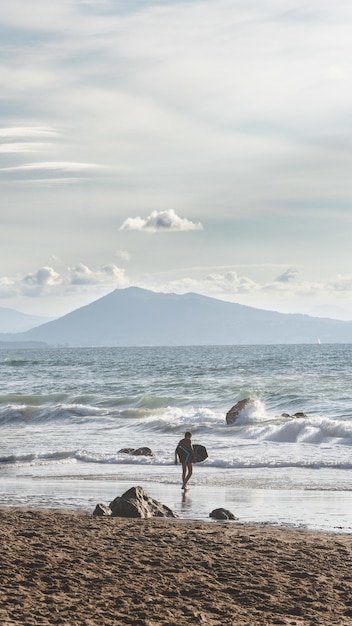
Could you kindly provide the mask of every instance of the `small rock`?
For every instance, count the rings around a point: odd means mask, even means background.
[[[238,519],[233,513],[226,509],[221,507],[221,508],[214,509],[209,515],[211,518],[219,520],[236,520]]]
[[[97,504],[95,509],[93,513],[93,516],[111,516],[112,514],[112,512],[109,506],[108,506],[103,503],[98,503],[100,504]]]

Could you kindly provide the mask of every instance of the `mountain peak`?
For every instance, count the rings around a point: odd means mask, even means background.
[[[266,311],[197,294],[191,292],[183,295],[171,293],[159,293],[137,287],[129,287],[124,289],[117,289],[97,300],[60,318],[21,334],[17,339],[44,341],[51,345],[92,346],[211,345],[317,343],[318,338],[324,343],[352,343],[352,322],[345,322],[292,314],[283,314],[271,311]]]

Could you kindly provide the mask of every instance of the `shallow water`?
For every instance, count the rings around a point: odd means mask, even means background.
[[[240,509],[232,511],[242,520],[329,529],[351,529],[352,403],[350,392],[352,345],[309,345],[304,346],[244,346],[222,347],[9,350],[0,350],[0,498],[3,505],[53,506],[89,509],[99,501],[111,499],[133,485],[140,484],[154,490],[169,504],[170,497],[180,515],[208,519],[210,504]],[[202,465],[196,465],[190,491],[183,507],[180,495],[180,469],[173,466],[174,449],[185,430],[192,430],[194,443],[206,445],[209,457]],[[228,426],[225,420],[226,410],[245,396],[254,400],[242,413],[235,426]],[[148,446],[153,450],[153,457],[137,457],[118,452],[122,448]],[[304,412],[305,417],[291,417],[295,412]],[[117,491],[109,495],[112,484]]]

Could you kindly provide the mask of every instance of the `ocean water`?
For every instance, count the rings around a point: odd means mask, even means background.
[[[161,500],[184,518],[209,519],[209,512],[220,505],[228,508],[242,521],[290,525],[336,532],[352,532],[352,345],[316,345],[105,348],[74,348],[0,350],[0,506],[60,507],[93,510],[97,502],[107,503],[133,485],[142,485],[151,496]],[[206,445],[209,456],[205,463],[195,464],[189,492],[181,493],[180,467],[174,465],[174,448],[187,429],[193,433],[193,442]],[[235,425],[226,425],[225,414],[237,401],[247,397],[254,400],[241,414]],[[119,451],[124,448],[136,448],[147,445],[153,452],[153,457],[135,456]],[[305,417],[294,417],[297,412],[303,412]]]

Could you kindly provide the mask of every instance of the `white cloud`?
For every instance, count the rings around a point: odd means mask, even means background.
[[[188,277],[181,279],[160,281],[157,276],[150,276],[133,283],[154,291],[181,293],[193,292],[224,300],[264,309],[277,310],[285,313],[294,312],[317,314],[321,315],[329,309],[328,302],[333,303],[337,319],[352,319],[352,275],[337,276],[335,280],[323,282],[303,280],[286,281],[278,281],[274,279],[270,282],[254,280],[249,276],[242,275],[234,271],[212,272],[198,278]],[[124,269],[110,263],[94,270],[85,264],[79,263],[73,267],[65,268],[60,272],[49,266],[44,266],[22,277],[0,277],[0,299],[9,306],[13,306],[15,301],[19,302],[30,299],[39,302],[29,306],[38,313],[45,311],[51,315],[57,315],[57,310],[64,313],[89,303],[116,288],[128,287],[131,282]],[[26,308],[22,303],[20,310]]]
[[[8,154],[12,153],[16,154],[17,153],[30,153],[43,152],[43,150],[48,150],[50,144],[46,144],[37,142],[29,142],[25,143],[17,142],[11,143],[5,143],[0,146],[0,153],[8,153]]]
[[[0,172],[33,171],[52,171],[75,172],[81,172],[87,170],[92,170],[101,168],[98,164],[85,163],[63,162],[41,162],[39,163],[32,163],[26,164],[10,167],[0,168]]]
[[[128,281],[125,275],[125,270],[113,264],[107,264],[95,271],[90,269],[87,265],[80,263],[74,267],[65,269],[60,272],[49,266],[44,266],[33,272],[28,273],[24,276],[6,277],[0,277],[0,296],[3,300],[18,297],[47,298],[51,297],[55,298],[63,296],[75,296],[81,293],[101,294],[101,291],[110,291],[117,287],[123,287],[128,285]]]
[[[113,264],[109,264],[102,267],[97,271],[92,271],[85,264],[80,264],[69,271],[69,274],[67,279],[70,285],[96,285],[103,286],[116,285],[121,286],[126,284],[125,270],[120,268]]]
[[[17,295],[17,291],[15,287],[15,284],[13,280],[6,277],[0,277],[0,299],[4,299],[4,300],[12,298],[16,296]]]
[[[22,278],[23,294],[31,296],[38,296],[62,284],[62,280],[60,276],[52,267],[45,266],[32,273],[28,274]]]
[[[298,273],[298,270],[294,268],[289,268],[289,269],[275,279],[275,282],[284,283],[288,283],[294,281]]]
[[[117,250],[114,254],[115,257],[120,259],[123,261],[127,262],[131,260],[131,255],[128,251],[122,250]]]
[[[126,219],[121,226],[119,230],[133,230],[150,232],[173,231],[184,231],[203,230],[201,223],[194,223],[186,218],[182,218],[177,215],[173,209],[163,211],[154,211],[146,218],[139,217]]]
[[[27,139],[42,138],[40,139],[58,137],[60,134],[58,130],[52,127],[34,126],[20,126],[8,127],[0,128],[0,138],[8,141],[10,140]]]
[[[310,310],[327,308],[327,302],[334,302],[337,310],[338,306],[345,309],[344,317],[340,319],[352,319],[352,276],[337,277],[335,281],[322,282],[303,280],[287,280],[280,281],[275,279],[270,282],[254,280],[248,276],[240,275],[235,271],[228,271],[224,273],[210,273],[203,277],[194,278],[187,277],[162,283],[146,277],[145,281],[150,289],[179,293],[193,292],[262,309],[276,310],[286,313],[292,312],[305,313]],[[281,275],[296,276],[296,271],[291,268]]]

